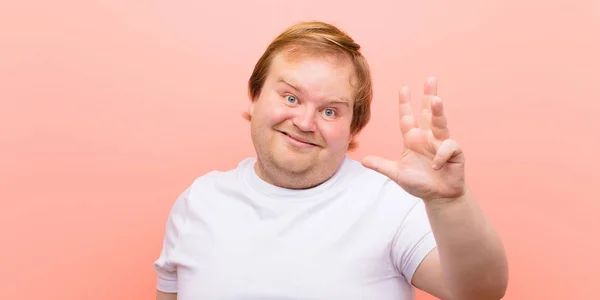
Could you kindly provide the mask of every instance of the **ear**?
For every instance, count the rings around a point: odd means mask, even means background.
[[[255,102],[256,101],[250,101],[250,103],[248,109],[248,113],[251,117],[253,114],[254,108]]]
[[[250,102],[250,103],[247,110],[242,114],[245,120],[251,121],[254,108],[254,102]]]
[[[351,133],[349,142],[347,146],[347,152],[351,152],[355,150],[358,146],[357,135],[359,134],[352,134]]]

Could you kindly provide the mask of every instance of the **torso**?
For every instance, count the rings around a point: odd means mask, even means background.
[[[381,195],[385,181],[368,179],[369,173],[353,172],[354,178],[341,176],[327,186],[316,188],[313,193],[295,194],[291,191],[271,187],[266,194],[260,191],[268,185],[252,175],[248,169],[240,167],[237,171],[215,172],[196,182],[189,195],[187,223],[179,238],[172,260],[177,266],[178,300],[217,299],[413,299],[413,289],[398,269],[391,254],[392,243],[402,220],[401,216],[412,207],[401,203],[405,200],[408,205],[412,199],[399,199],[394,203]],[[352,165],[346,168],[359,168]]]

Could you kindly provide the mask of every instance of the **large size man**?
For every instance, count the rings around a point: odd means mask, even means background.
[[[504,295],[507,283],[507,264],[501,240],[476,203],[464,180],[464,156],[456,142],[450,138],[435,78],[426,81],[422,112],[417,119],[411,109],[408,90],[402,87],[399,98],[400,130],[405,149],[395,162],[372,156],[357,162],[347,157],[347,151],[356,147],[355,137],[369,121],[372,90],[369,68],[356,43],[342,31],[327,23],[309,22],[293,25],[274,40],[257,63],[249,81],[250,106],[247,114],[257,157],[244,159],[234,170],[210,172],[196,179],[178,198],[169,215],[163,249],[155,264],[158,275],[157,299],[358,299],[399,300],[414,299],[413,286],[442,299],[499,299]],[[388,138],[397,138],[390,129]]]

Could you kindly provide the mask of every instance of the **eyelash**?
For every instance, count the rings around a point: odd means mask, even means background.
[[[322,111],[324,112],[330,110],[333,112],[333,116],[326,116],[324,117],[331,118],[337,116],[337,111],[335,109],[331,108],[327,108]],[[290,94],[288,94],[284,95],[284,97],[289,104],[288,97],[292,97],[294,98],[296,102],[290,104],[296,104],[298,100],[299,99],[295,96]]]

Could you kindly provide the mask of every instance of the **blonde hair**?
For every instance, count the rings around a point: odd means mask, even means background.
[[[360,52],[360,46],[348,35],[334,26],[323,22],[300,22],[288,28],[272,41],[256,64],[248,82],[248,93],[253,102],[257,99],[268,75],[270,65],[274,57],[285,50],[288,57],[295,57],[305,55],[317,55],[322,56],[326,54],[339,58],[349,58],[353,65],[356,78],[355,97],[350,133],[355,137],[366,125],[370,119],[370,106],[372,99],[372,83],[370,71],[367,61]],[[359,144],[353,138],[349,145],[347,150],[354,150]],[[250,121],[251,116],[245,112],[244,117]]]

